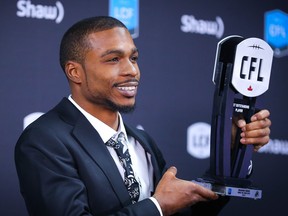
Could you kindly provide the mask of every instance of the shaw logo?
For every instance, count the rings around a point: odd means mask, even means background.
[[[181,24],[182,22],[181,30],[186,33],[190,32],[191,33],[203,34],[210,35],[215,35],[217,39],[218,38],[221,38],[224,32],[224,24],[222,19],[220,18],[222,17],[217,16],[215,21],[198,20],[197,21],[193,15],[183,15],[181,18]]]
[[[258,153],[264,153],[278,155],[284,155],[288,156],[288,140],[272,139],[270,139],[268,144],[259,149]]]
[[[18,11],[16,13],[18,17],[34,18],[39,19],[56,20],[54,21],[58,24],[63,20],[64,14],[64,8],[61,2],[57,1],[55,4],[55,6],[51,6],[41,5],[40,4],[36,5],[32,4],[30,0],[19,0],[17,3],[17,7]]]

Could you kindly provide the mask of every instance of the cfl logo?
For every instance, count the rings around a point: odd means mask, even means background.
[[[240,78],[242,79],[246,79],[251,80],[254,76],[255,81],[259,82],[263,82],[263,76],[261,75],[262,63],[263,59],[254,57],[244,56],[243,56],[241,64],[240,74]],[[245,69],[246,67],[246,71],[245,73]],[[252,75],[255,74],[255,76]]]
[[[232,79],[231,83],[238,92],[248,97],[255,97],[260,95],[267,91],[269,86],[270,76],[272,64],[273,55],[273,51],[271,47],[264,41],[260,39],[256,38],[249,38],[242,41],[237,45],[236,50],[232,75]]]

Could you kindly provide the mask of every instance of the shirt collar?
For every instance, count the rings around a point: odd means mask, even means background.
[[[124,125],[122,117],[120,113],[118,113],[119,122],[119,126],[117,131],[114,130],[114,129],[107,125],[103,122],[86,111],[76,103],[73,99],[71,95],[69,95],[68,99],[70,100],[72,104],[74,104],[79,111],[84,115],[94,128],[99,134],[104,143],[105,143],[112,137],[117,135],[118,133],[123,132],[125,136],[125,139],[128,140],[126,131]]]

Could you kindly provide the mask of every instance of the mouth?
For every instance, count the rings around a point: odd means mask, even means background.
[[[132,79],[134,80],[131,80],[120,83],[115,84],[115,86],[121,94],[125,97],[135,97],[137,92],[138,84],[139,86],[139,82],[140,81]]]

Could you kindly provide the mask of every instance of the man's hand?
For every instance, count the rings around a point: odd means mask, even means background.
[[[177,169],[174,167],[170,167],[164,174],[157,187],[153,196],[158,202],[162,210],[164,216],[170,215],[177,212],[179,210],[197,203],[203,201],[215,200],[219,197],[214,192],[192,182],[183,180],[176,177]]]
[[[254,114],[251,118],[251,122],[247,124],[246,124],[245,120],[241,119],[237,121],[237,126],[242,130],[240,142],[243,144],[253,144],[254,146],[254,151],[257,151],[263,146],[269,142],[269,138],[270,132],[271,121],[268,119],[271,113],[267,110],[262,110]]]

